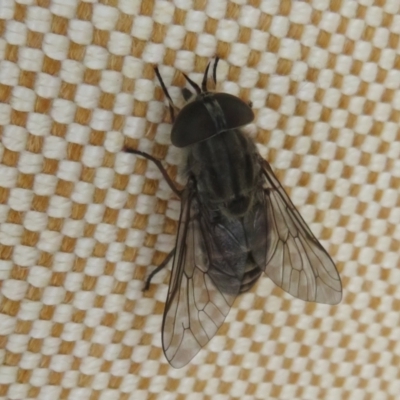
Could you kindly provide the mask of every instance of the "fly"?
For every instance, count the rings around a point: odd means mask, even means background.
[[[224,321],[236,297],[240,294],[252,288],[262,273],[266,274],[274,283],[293,296],[306,301],[330,304],[337,304],[342,298],[342,287],[340,277],[333,261],[315,237],[293,204],[268,164],[258,152],[254,142],[240,129],[253,121],[254,115],[251,106],[232,94],[211,92],[207,88],[209,63],[202,81],[201,87],[184,74],[187,81],[194,90],[194,95],[187,89],[182,90],[183,97],[188,101],[176,116],[173,102],[157,68],[155,72],[165,95],[169,102],[169,109],[173,123],[171,134],[172,144],[187,150],[186,168],[188,179],[187,184],[182,191],[177,189],[159,160],[148,154],[132,149],[125,150],[144,157],[155,163],[172,189],[182,202],[176,243],[175,247],[160,266],[151,273],[146,281],[145,290],[149,288],[152,277],[174,259],[162,324],[162,344],[166,358],[173,367],[180,368],[187,364],[215,334]],[[217,57],[213,70],[213,79],[216,84]]]

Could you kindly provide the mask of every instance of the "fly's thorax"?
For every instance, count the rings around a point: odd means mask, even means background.
[[[219,209],[227,215],[236,217],[244,215],[252,205],[254,194],[260,184],[260,168],[257,158],[258,152],[252,140],[239,129],[232,129],[221,133],[201,142],[194,144],[188,148],[187,169],[196,181],[197,191],[202,203],[213,209]]]

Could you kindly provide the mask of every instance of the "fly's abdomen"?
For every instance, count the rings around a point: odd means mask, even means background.
[[[238,129],[234,129],[218,134],[211,138],[195,144],[189,149],[188,166],[189,172],[193,174],[196,180],[198,192],[203,202],[207,203],[213,208],[225,209],[227,213],[233,216],[243,216],[251,206],[253,193],[259,174],[259,168],[256,156],[255,144]]]
[[[250,290],[257,281],[261,275],[262,271],[260,267],[256,264],[250,252],[249,255],[246,265],[240,289],[240,293],[246,292],[246,291]]]

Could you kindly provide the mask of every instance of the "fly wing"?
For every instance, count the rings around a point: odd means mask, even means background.
[[[162,337],[163,347],[166,358],[173,367],[180,368],[187,364],[215,334],[225,319],[239,291],[247,257],[243,228],[239,220],[229,221],[219,215],[215,219],[215,215],[203,209],[200,202],[190,189],[186,189],[182,202],[182,208],[168,295],[163,318]]]
[[[265,178],[264,184],[265,202],[264,207],[268,229],[268,234],[265,272],[274,283],[292,295],[303,300],[329,304],[337,304],[342,298],[342,287],[340,278],[334,263],[328,254],[312,233],[284,190],[267,162],[262,160],[263,173]]]

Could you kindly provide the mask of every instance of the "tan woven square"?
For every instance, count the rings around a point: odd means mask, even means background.
[[[0,399],[138,400],[143,399],[242,399],[398,399],[400,391],[400,251],[400,2],[396,0],[321,0],[309,1],[269,0],[234,1],[220,0],[0,0]],[[252,101],[257,118],[250,132],[308,224],[336,262],[342,278],[345,298],[338,306],[305,303],[290,297],[263,276],[251,292],[239,297],[218,334],[186,367],[176,370],[169,366],[162,352],[160,329],[170,272],[157,274],[149,292],[142,293],[144,279],[173,247],[180,205],[154,164],[121,151],[124,144],[150,153],[164,162],[171,177],[178,180],[179,152],[171,146],[165,100],[152,66],[157,64],[175,102],[181,102],[179,87],[185,85],[181,70],[198,82],[206,66],[217,54],[221,59],[218,75],[220,89]]]

